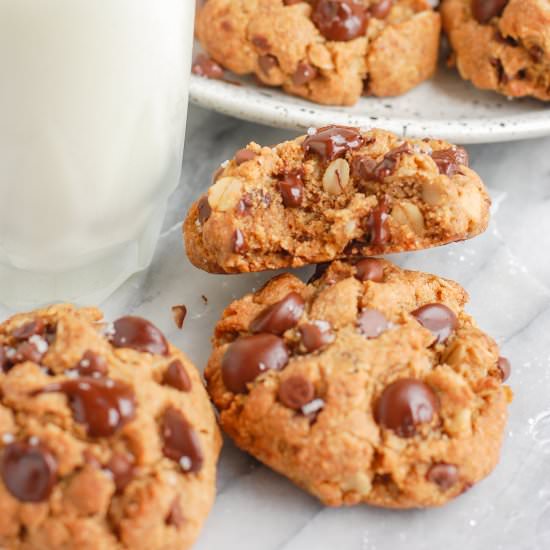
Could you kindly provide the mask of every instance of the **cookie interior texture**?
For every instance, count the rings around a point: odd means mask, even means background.
[[[155,326],[140,318],[126,317],[108,326],[97,309],[78,309],[63,305],[16,316],[0,325],[0,542],[0,546],[12,550],[100,550],[182,550],[192,545],[214,500],[216,464],[221,442],[216,422],[199,374],[189,360],[169,343]]]
[[[449,37],[454,53],[454,60],[462,78],[469,80],[479,88],[497,91],[511,97],[533,96],[542,100],[550,100],[550,4],[545,0],[500,0],[496,1],[468,0],[443,0],[441,10],[444,28]]]
[[[486,229],[488,223],[490,199],[478,175],[467,166],[468,158],[465,150],[440,140],[404,140],[391,133],[381,130],[361,132],[353,128],[330,126],[273,147],[265,147],[252,143],[220,168],[208,193],[191,207],[184,228],[187,254],[194,265],[209,272],[232,273],[294,267],[338,259],[423,249],[473,237]]]
[[[370,258],[356,264],[337,262],[318,270],[312,283],[305,284],[290,273],[275,277],[260,290],[230,304],[215,329],[212,354],[206,372],[208,390],[220,412],[221,427],[245,450],[320,499],[324,504],[335,506],[362,503],[399,508],[438,506],[459,495],[486,476],[497,463],[512,392],[502,383],[509,373],[508,361],[500,357],[496,343],[481,331],[463,308],[468,296],[458,284],[429,274],[405,271],[388,262]]]
[[[402,94],[431,76],[436,68],[440,30],[440,17],[425,0],[316,0],[311,2],[295,0],[208,0],[197,16],[197,35],[203,47],[217,62],[238,74],[255,74],[261,83],[270,86],[282,86],[285,91],[324,104],[353,105],[364,91],[377,96],[392,96]]]

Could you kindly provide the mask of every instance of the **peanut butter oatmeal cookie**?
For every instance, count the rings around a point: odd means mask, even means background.
[[[325,504],[334,506],[364,503],[393,508],[427,507],[444,504],[487,476],[497,463],[512,392],[502,383],[510,373],[509,362],[500,356],[496,343],[481,331],[463,308],[468,297],[459,284],[428,274],[403,270],[386,261],[367,257],[357,263],[337,262],[318,272],[308,285],[290,274],[279,275],[260,290],[230,304],[215,329],[212,354],[206,372],[208,390],[220,412],[221,425],[236,444],[320,499]]]
[[[212,409],[197,370],[182,353],[169,344],[158,328],[140,317],[123,317],[111,325],[105,323],[99,310],[62,305],[15,316],[0,325],[0,517],[0,548],[14,550],[180,550],[189,548],[197,536],[214,499],[216,465],[221,440]]]
[[[425,0],[208,0],[198,14],[196,31],[201,44],[212,58],[237,74],[255,74],[261,83],[270,86],[281,86],[286,92],[323,104],[351,105],[357,102],[363,91],[378,96],[392,96],[404,93],[432,75],[436,67],[440,30],[440,17]]]
[[[345,258],[423,249],[473,237],[485,230],[488,222],[490,199],[478,175],[468,167],[468,156],[464,149],[439,140],[405,140],[383,130],[360,131],[354,128],[331,126],[310,131],[309,135],[269,148],[252,143],[216,172],[214,185],[190,209],[184,227],[187,254],[194,265],[209,272],[220,273],[248,272],[299,266]]]
[[[478,88],[497,91],[510,97],[532,96],[546,101],[550,100],[550,3],[546,0],[444,0],[441,9],[444,27],[454,50],[454,61],[462,78],[469,80]]]

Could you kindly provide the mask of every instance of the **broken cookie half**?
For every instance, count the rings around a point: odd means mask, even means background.
[[[424,249],[474,237],[486,229],[489,217],[490,198],[479,176],[468,167],[468,155],[464,149],[440,140],[406,140],[384,130],[361,131],[353,127],[330,126],[310,131],[306,135],[270,148],[251,143],[216,172],[213,185],[191,208],[184,225],[187,254],[194,265],[211,273],[235,273],[294,267],[340,259]]]

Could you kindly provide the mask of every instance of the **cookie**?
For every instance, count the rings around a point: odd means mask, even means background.
[[[142,318],[124,317],[111,324],[104,323],[100,311],[61,305],[38,311],[17,315],[0,325],[0,517],[0,547],[12,550],[178,550],[189,548],[197,536],[214,499],[216,465],[221,440],[212,409],[198,372],[182,353],[169,344],[158,328]]]
[[[253,74],[266,86],[280,86],[287,92],[321,104],[354,105],[364,91],[375,96],[394,96],[404,93],[431,76],[436,68],[440,30],[440,17],[425,0],[208,0],[198,14],[196,34],[203,47],[214,60],[239,75]]]
[[[351,257],[423,249],[473,237],[485,230],[488,223],[490,200],[478,175],[468,167],[468,156],[464,149],[439,140],[404,140],[386,131],[376,130],[361,132],[355,128],[330,126],[271,148],[252,144],[240,151],[216,173],[214,186],[190,208],[184,227],[187,254],[194,265],[207,271],[225,273],[247,272],[293,267]]]
[[[498,461],[511,392],[502,382],[509,373],[509,363],[499,356],[498,347],[463,309],[468,295],[458,284],[429,274],[405,271],[386,261],[370,258],[355,263],[334,262],[307,285],[291,274],[279,275],[258,291],[230,304],[216,326],[211,357],[206,372],[208,391],[219,410],[222,427],[238,446],[331,506],[352,505],[363,502],[382,507],[399,508],[438,506],[457,496],[489,474]]]
[[[444,27],[454,51],[454,61],[462,78],[469,80],[478,88],[496,91],[510,97],[532,96],[542,100],[550,101],[550,4],[545,0],[444,0],[441,9]]]

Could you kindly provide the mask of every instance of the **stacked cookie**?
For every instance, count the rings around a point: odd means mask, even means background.
[[[461,76],[480,88],[494,90],[512,97],[531,95],[543,100],[550,100],[550,7],[545,0],[442,0],[440,16],[427,0],[207,0],[197,17],[197,36],[202,46],[214,60],[239,75],[254,74],[263,85],[282,87],[287,92],[322,104],[353,105],[363,93],[378,96],[391,96],[403,94],[433,75],[437,65],[441,20],[454,51],[450,64],[455,63]],[[199,72],[219,76],[221,71],[206,71],[199,68]]]
[[[237,445],[330,505],[365,503],[394,508],[436,506],[460,494],[487,475],[497,464],[511,393],[502,383],[509,374],[509,362],[500,356],[495,342],[480,330],[464,309],[468,295],[458,284],[432,275],[403,270],[387,261],[365,256],[422,249],[476,236],[487,227],[490,201],[481,180],[469,167],[466,151],[438,140],[404,140],[381,130],[362,132],[354,128],[330,126],[268,149],[252,143],[219,170],[209,191],[191,207],[184,228],[188,256],[196,266],[214,273],[234,273],[319,264],[308,284],[289,274],[278,275],[259,290],[231,303],[215,328],[212,353],[206,371],[208,390],[220,413],[220,423]]]

